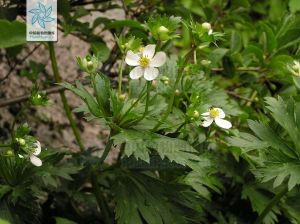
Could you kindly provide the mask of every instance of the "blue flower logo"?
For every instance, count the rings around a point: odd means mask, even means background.
[[[45,24],[46,22],[50,22],[56,19],[50,17],[50,15],[52,11],[52,7],[51,5],[48,9],[44,4],[40,3],[38,3],[38,6],[40,7],[30,10],[29,12],[33,14],[33,16],[31,22],[33,26],[37,21],[40,26],[41,27],[45,29]]]

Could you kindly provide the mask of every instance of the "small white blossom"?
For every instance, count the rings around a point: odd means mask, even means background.
[[[289,65],[287,66],[288,70],[294,75],[300,77],[300,62],[295,60],[292,62],[295,64]]]
[[[131,79],[138,79],[143,76],[146,80],[151,81],[155,79],[159,75],[159,71],[156,67],[161,67],[166,61],[167,57],[165,53],[163,52],[157,52],[155,55],[155,45],[148,45],[144,48],[142,48],[140,53],[135,53],[130,50],[127,53],[125,60],[126,63],[131,66],[136,66],[130,73],[129,75]]]
[[[38,166],[38,167],[42,165],[42,161],[37,157],[41,152],[41,145],[39,141],[38,140],[35,144],[34,142],[35,147],[32,153],[29,158],[30,158],[31,163],[36,166]]]
[[[231,128],[232,126],[231,122],[228,121],[223,119],[224,117],[225,119],[225,114],[223,110],[219,108],[210,108],[209,111],[202,114],[201,115],[203,116],[204,120],[202,123],[202,126],[205,127],[206,127],[210,126],[213,122],[213,120],[216,124],[218,126],[222,128],[227,129]]]

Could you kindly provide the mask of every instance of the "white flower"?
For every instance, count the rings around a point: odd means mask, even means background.
[[[231,128],[232,126],[231,122],[228,121],[223,119],[224,117],[225,119],[225,114],[223,110],[219,108],[210,108],[209,111],[202,114],[200,115],[204,116],[204,120],[202,124],[203,127],[207,127],[210,126],[215,120],[216,125],[222,128],[227,129]]]
[[[38,141],[35,143],[34,144],[36,147],[35,146],[34,150],[30,156],[31,157],[29,157],[32,164],[39,167],[40,166],[42,165],[42,161],[37,157],[41,152],[41,145],[39,141]]]
[[[295,64],[289,65],[287,66],[288,70],[294,75],[300,77],[300,62],[295,60],[292,62]]]
[[[129,75],[131,79],[138,79],[143,76],[146,80],[150,81],[155,79],[159,74],[159,70],[156,68],[162,66],[166,61],[167,57],[165,53],[163,52],[157,52],[155,55],[155,45],[148,45],[140,51],[142,52],[140,53],[135,53],[130,50],[127,53],[125,60],[126,63],[131,66],[136,66],[130,73]]]

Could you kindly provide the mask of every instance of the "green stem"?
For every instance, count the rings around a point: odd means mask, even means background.
[[[121,125],[125,122],[123,122],[124,119],[127,115],[136,105],[142,98],[144,96],[144,92],[146,85],[145,85],[139,95],[138,98],[131,106],[124,114],[121,119],[121,121],[119,125]]]
[[[148,112],[149,106],[150,96],[151,82],[152,81],[147,81],[147,90],[146,101],[145,110],[143,116],[144,118]]]
[[[284,188],[273,197],[273,198],[265,208],[261,214],[259,216],[255,222],[255,224],[261,224],[266,216],[272,209],[281,199],[288,191],[288,188],[286,187]]]
[[[123,54],[122,60],[121,58],[121,62],[119,68],[118,84],[118,91],[119,97],[122,93],[122,87],[123,71],[123,62],[125,59]]]
[[[0,147],[5,148],[10,148],[11,146],[11,144],[0,144]]]
[[[100,208],[101,212],[103,216],[103,220],[105,224],[111,224],[113,223],[110,217],[109,208],[107,204],[106,200],[101,188],[100,187],[97,181],[97,173],[98,172],[94,171],[91,176],[91,181],[94,195],[95,195],[98,205]]]
[[[84,146],[81,139],[80,132],[73,117],[71,110],[64,92],[60,92],[60,96],[62,101],[65,112],[70,124],[76,140],[79,146],[81,151],[84,151]],[[50,61],[51,59],[52,69],[54,74],[55,80],[57,83],[61,83],[62,81],[62,79],[59,72],[57,63],[56,59],[54,46],[52,42],[49,42],[48,47],[49,45]]]
[[[109,139],[107,143],[103,153],[101,157],[100,158],[99,163],[100,167],[101,167],[108,155],[110,151],[113,144],[113,139],[112,141],[111,136],[110,134]]]

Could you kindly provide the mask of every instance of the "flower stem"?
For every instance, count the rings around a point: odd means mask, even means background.
[[[145,110],[143,116],[144,118],[148,112],[149,107],[150,93],[151,85],[151,81],[147,81],[147,85],[146,83],[147,87],[147,91],[146,100]]]
[[[100,158],[99,163],[100,167],[101,167],[108,155],[110,151],[113,144],[113,140],[111,139],[111,135],[110,135],[107,143],[103,153],[101,157]]]
[[[0,147],[5,148],[10,148],[11,146],[11,144],[0,144]]]
[[[71,110],[64,92],[60,92],[60,95],[63,105],[66,115],[69,121],[76,140],[79,146],[81,151],[84,151],[84,146],[81,139],[80,132],[73,117]],[[54,46],[52,42],[49,42],[48,44],[49,48],[50,58],[54,75],[55,80],[57,83],[61,83],[62,81],[62,79],[59,72],[57,63],[56,59]]]
[[[139,95],[137,100],[135,100],[135,101],[131,106],[124,114],[121,119],[120,125],[122,125],[124,123],[123,120],[130,111],[135,107],[137,103],[141,100],[145,93],[144,92],[146,86],[145,84]]]
[[[277,193],[265,208],[259,216],[255,222],[255,224],[261,224],[266,216],[272,209],[280,200],[288,191],[288,188],[286,187],[284,187],[281,191]]]
[[[118,95],[120,96],[122,93],[122,87],[123,71],[123,62],[125,59],[123,54],[122,60],[121,58],[121,62],[119,68],[118,84]]]

